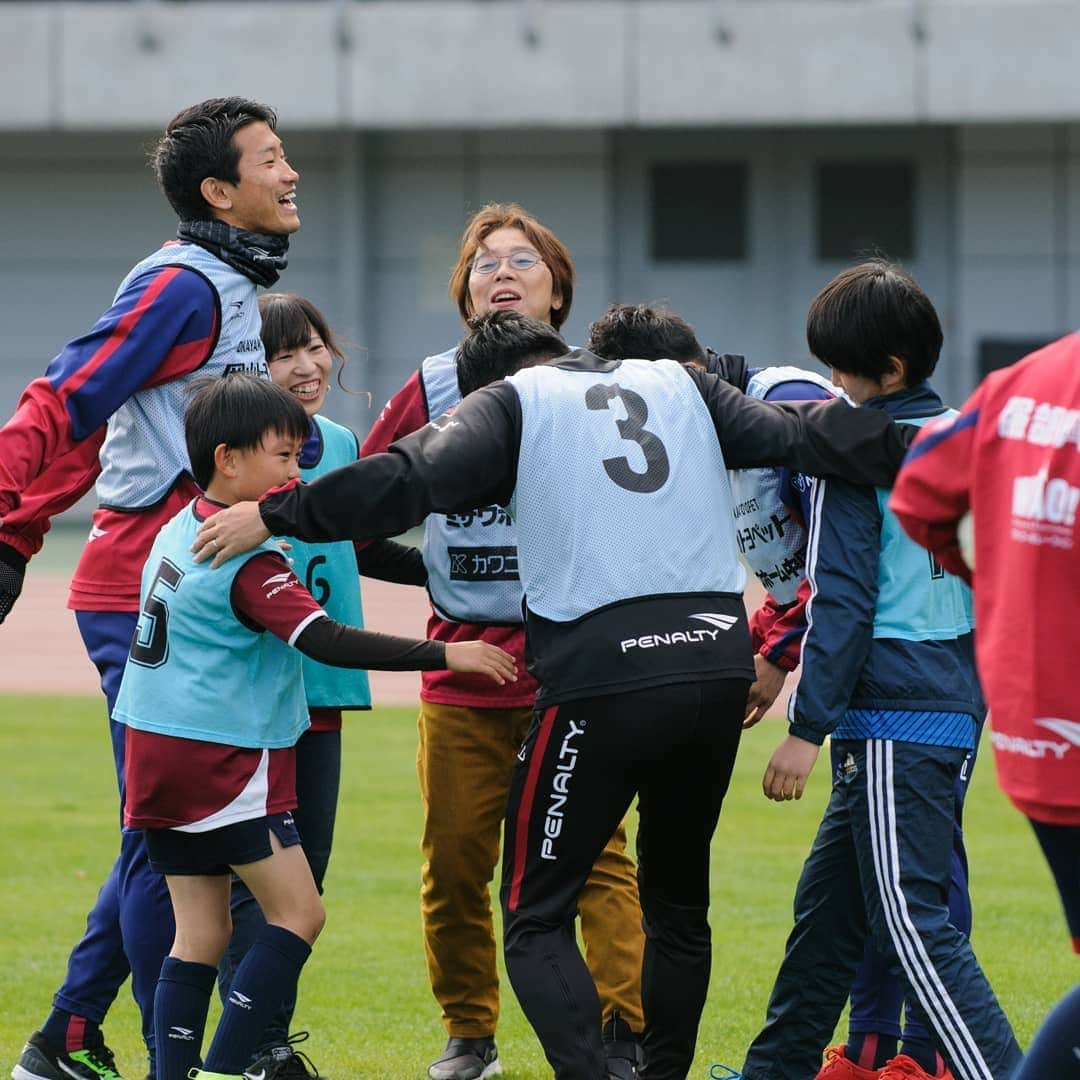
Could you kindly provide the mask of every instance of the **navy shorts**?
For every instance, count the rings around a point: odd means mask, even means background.
[[[270,836],[271,830],[285,848],[301,843],[292,810],[197,833],[185,832],[174,829],[144,829],[150,865],[155,872],[167,875],[217,876],[230,874],[233,867],[255,862],[272,855]]]
[[[1029,819],[1042,849],[1059,891],[1069,931],[1072,938],[1074,950],[1080,953],[1080,826],[1050,824]]]

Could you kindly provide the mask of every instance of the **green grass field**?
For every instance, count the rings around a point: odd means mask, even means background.
[[[420,810],[414,770],[415,732],[413,709],[387,709],[352,718],[346,729],[344,775],[334,857],[327,880],[328,925],[304,974],[295,1027],[313,1032],[305,1047],[322,1072],[336,1079],[420,1077],[446,1039],[427,985],[418,912]],[[5,1075],[28,1033],[41,1024],[84,919],[115,852],[115,793],[101,701],[94,699],[0,696],[0,759],[7,761],[6,788],[14,826],[5,831],[3,870],[6,917],[0,983],[0,1074]],[[783,729],[779,720],[768,720],[747,735],[713,849],[714,972],[692,1076],[705,1078],[713,1061],[740,1065],[747,1042],[756,1033],[788,930],[794,884],[827,795],[828,773],[820,764],[801,804],[768,804],[759,788],[764,763]],[[976,950],[1025,1046],[1049,1007],[1078,977],[1054,887],[1024,820],[1005,801],[994,784],[990,748],[986,746],[968,802],[967,831],[973,878]],[[510,1080],[551,1075],[504,979],[499,1047]],[[125,987],[105,1028],[125,1077],[141,1078],[145,1071],[135,1006]]]

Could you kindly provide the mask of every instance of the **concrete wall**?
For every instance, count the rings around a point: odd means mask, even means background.
[[[963,398],[978,379],[978,347],[984,338],[1050,339],[1080,321],[1080,125],[1011,125],[1007,126],[757,129],[454,131],[373,133],[282,130],[301,175],[299,197],[303,228],[293,239],[289,269],[278,287],[311,295],[352,347],[345,384],[374,393],[374,413],[364,399],[334,390],[329,414],[364,432],[380,406],[426,355],[456,342],[463,328],[445,287],[466,215],[489,200],[519,200],[564,237],[575,259],[579,282],[565,336],[583,342],[589,324],[611,300],[666,302],[689,317],[704,342],[764,362],[808,362],[803,330],[807,305],[818,288],[845,264],[817,257],[813,173],[819,160],[909,160],[916,174],[915,251],[907,261],[939,307],[947,337],[939,384],[951,399]],[[152,131],[0,135],[0,202],[9,209],[0,250],[0,307],[7,332],[0,339],[0,414],[8,415],[25,383],[40,373],[62,344],[92,324],[133,262],[171,236],[176,225],[143,160]],[[655,262],[649,248],[649,170],[658,163],[745,162],[749,189],[746,259],[733,262]]]
[[[908,124],[1070,119],[1080,113],[1080,5],[1064,0],[651,0],[335,0],[171,3],[138,0],[134,2],[0,3],[0,130],[154,128],[181,103],[232,92],[272,101],[293,128],[582,127],[868,123]]]

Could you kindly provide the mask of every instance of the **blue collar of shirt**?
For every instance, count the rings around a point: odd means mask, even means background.
[[[905,388],[890,394],[873,397],[863,402],[861,407],[875,408],[885,411],[895,419],[900,419],[917,417],[922,418],[944,412],[946,408],[940,397],[926,380],[914,386]]]
[[[321,430],[313,418],[311,424],[311,432],[301,448],[300,459],[301,468],[310,468],[318,464],[321,459],[323,451],[323,442]]]

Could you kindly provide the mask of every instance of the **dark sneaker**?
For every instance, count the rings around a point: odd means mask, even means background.
[[[479,1038],[449,1037],[444,1053],[429,1066],[428,1073],[430,1080],[477,1080],[502,1074],[502,1070],[494,1038],[490,1036]]]
[[[41,1032],[35,1032],[24,1046],[23,1051],[11,1074],[12,1080],[93,1080],[123,1080],[116,1069],[113,1052],[103,1043],[95,1047],[65,1053],[49,1043]]]
[[[267,1074],[263,1071],[246,1071],[241,1074],[225,1074],[207,1071],[199,1068],[192,1068],[188,1074],[188,1080],[262,1080]]]
[[[245,1075],[266,1080],[318,1080],[320,1073],[307,1055],[294,1049],[295,1044],[305,1041],[309,1038],[308,1032],[302,1031],[290,1036],[286,1045],[273,1048],[258,1058],[246,1071]]]
[[[604,1024],[602,1030],[602,1041],[606,1059],[607,1077],[611,1080],[635,1080],[642,1061],[640,1041],[629,1025],[621,1016],[617,1010],[613,1010],[611,1017]]]

